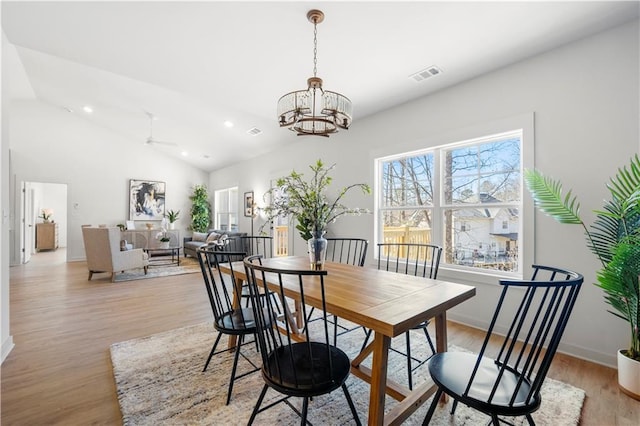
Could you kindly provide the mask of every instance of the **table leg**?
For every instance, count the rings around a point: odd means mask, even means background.
[[[447,335],[446,314],[446,310],[435,316],[436,342],[436,352],[444,352],[448,350],[448,339]],[[440,398],[440,402],[446,402],[446,395],[444,392]]]
[[[244,280],[237,277],[236,276],[235,281],[236,286],[233,292],[233,309],[237,309],[241,308],[241,300],[242,288]],[[231,349],[235,347],[237,342],[237,335],[228,335],[228,348]]]
[[[388,353],[391,342],[391,338],[375,331],[373,346],[372,373],[371,381],[370,398],[368,425],[382,425],[384,420],[384,414],[387,379]]]

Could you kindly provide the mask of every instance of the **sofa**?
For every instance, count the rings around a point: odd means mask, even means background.
[[[183,252],[185,258],[189,256],[196,257],[196,251],[201,247],[208,244],[215,244],[222,240],[247,236],[247,232],[239,232],[223,230],[210,229],[205,233],[194,232],[192,236],[184,238],[183,245]]]

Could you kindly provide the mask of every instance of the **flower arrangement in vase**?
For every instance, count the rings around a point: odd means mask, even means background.
[[[293,170],[289,175],[278,179],[275,187],[266,192],[265,198],[269,195],[272,201],[270,205],[259,210],[264,211],[269,222],[277,217],[288,217],[295,218],[297,222],[296,227],[303,239],[308,242],[310,259],[312,268],[317,269],[322,268],[326,254],[326,240],[324,236],[328,225],[344,215],[357,215],[370,212],[366,209],[356,208],[350,208],[341,203],[342,199],[351,189],[360,188],[364,194],[370,194],[371,190],[369,185],[364,183],[352,184],[341,189],[333,201],[327,196],[326,192],[332,181],[332,177],[328,174],[335,168],[335,163],[328,168],[320,159],[315,164],[308,166],[313,173],[310,180],[304,180],[304,175]],[[284,196],[278,196],[277,191],[281,191]],[[266,223],[261,226],[261,232]]]

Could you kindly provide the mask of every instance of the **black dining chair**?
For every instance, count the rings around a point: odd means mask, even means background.
[[[347,238],[331,237],[327,239],[326,261],[353,265],[363,267],[365,264],[369,241],[368,240],[359,238]],[[337,344],[337,337],[344,334],[359,329],[363,329],[366,335],[366,328],[359,326],[349,328],[339,324],[339,320],[337,316],[333,315],[332,321],[334,326],[334,344]],[[314,312],[312,308],[310,315]],[[338,329],[342,330],[339,333]]]
[[[454,399],[452,415],[458,402],[491,416],[492,425],[499,425],[499,416],[525,416],[531,426],[535,424],[531,414],[539,408],[542,402],[540,391],[570,316],[583,281],[583,276],[575,272],[547,266],[534,265],[532,280],[500,280],[502,291],[479,354],[455,352],[436,353],[428,362],[429,373],[438,388],[423,424],[429,424],[443,392]],[[507,331],[496,346],[495,341],[491,346],[497,348],[497,356],[488,356],[489,340],[494,336],[493,331],[496,326]]]
[[[301,425],[307,425],[308,404],[311,398],[329,393],[341,387],[356,422],[361,423],[345,383],[350,373],[350,359],[341,349],[331,345],[325,298],[325,277],[328,271],[302,270],[284,270],[271,268],[261,265],[260,256],[246,257],[244,263],[254,310],[254,317],[258,318],[258,340],[260,353],[262,357],[262,376],[265,383],[249,420],[248,425],[252,424],[259,413],[283,401],[301,417]],[[295,289],[299,295],[304,319],[308,317],[306,311],[307,293],[321,304],[322,320],[323,326],[320,331],[315,327],[312,335],[310,328],[305,326],[301,328],[305,341],[293,338],[296,331],[286,317],[275,327],[262,323],[266,318],[278,318],[272,298],[259,297],[270,290],[277,294],[280,300],[285,300],[285,288],[288,286]],[[261,408],[264,397],[269,387],[284,395],[284,397]],[[291,397],[303,397],[302,412],[294,408],[288,400]],[[267,289],[268,282],[274,283],[278,288]],[[268,314],[258,315],[259,309],[264,309]],[[311,293],[312,288],[318,289]]]
[[[330,238],[326,238],[327,242],[326,260],[328,261],[359,266],[364,266],[365,264],[369,240],[358,238],[342,238],[332,237]]]
[[[265,258],[269,258],[273,257],[273,237],[269,236],[261,236],[241,236],[240,239],[243,249],[243,251],[247,252],[247,256],[260,255]]]
[[[249,342],[244,342],[244,336],[256,334],[256,323],[254,319],[254,313],[252,308],[233,308],[233,293],[236,283],[233,273],[233,261],[241,261],[245,256],[245,252],[218,252],[214,246],[203,246],[196,251],[214,318],[213,326],[219,332],[202,371],[206,371],[213,356],[230,350],[226,349],[216,352],[217,346],[223,334],[237,336],[238,340],[235,348],[234,359],[228,389],[226,404],[229,404],[235,380],[259,370],[252,360],[241,353],[241,346]],[[252,365],[253,369],[237,376],[236,371],[240,354]],[[226,284],[223,274],[217,267],[219,262],[229,262],[232,272],[229,277],[230,285]]]
[[[378,243],[378,258],[377,265],[378,269],[427,278],[436,279],[437,277],[442,250],[441,246],[423,243]],[[413,372],[429,359],[419,359],[411,355],[411,334],[409,330],[405,333],[406,347],[406,354],[392,348],[390,349],[407,357],[408,382],[409,389],[413,390]],[[427,328],[431,322],[427,320],[413,327],[412,330],[422,330],[432,353],[436,352],[433,342]],[[366,347],[372,331],[368,330],[362,349]],[[417,365],[413,365],[413,361],[417,361]]]

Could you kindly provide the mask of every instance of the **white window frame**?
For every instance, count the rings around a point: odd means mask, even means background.
[[[534,168],[534,113],[527,113],[490,122],[407,143],[394,144],[396,152],[389,152],[392,147],[372,153],[374,168],[374,227],[374,244],[379,243],[382,235],[382,219],[380,214],[382,167],[383,162],[398,158],[418,155],[427,151],[436,151],[472,141],[520,130],[521,134],[521,170]],[[535,211],[531,197],[525,193],[526,189],[522,181],[520,187],[521,192],[520,196],[521,202],[520,221],[519,256],[521,268],[518,272],[508,272],[476,268],[458,268],[453,265],[441,263],[438,278],[455,280],[466,283],[478,283],[497,284],[497,278],[515,278],[519,279],[530,276],[535,257],[534,248],[534,217]],[[434,188],[434,197],[433,216],[441,212],[440,190]],[[442,226],[435,220],[432,231],[441,244],[442,236]],[[436,155],[435,166],[440,169],[440,157]],[[440,170],[436,170],[436,176],[440,179]],[[374,257],[378,256],[374,249]],[[399,153],[400,148],[404,151]]]

